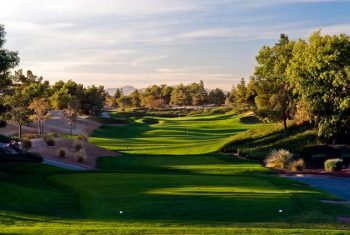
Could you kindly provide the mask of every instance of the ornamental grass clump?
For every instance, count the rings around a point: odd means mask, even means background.
[[[61,158],[65,158],[67,154],[67,152],[68,152],[66,148],[62,147],[63,148],[59,148],[56,153],[57,157]]]
[[[74,152],[78,152],[83,149],[83,142],[79,140],[75,139],[77,140],[74,140],[73,145]]]
[[[45,135],[43,138],[44,142],[49,146],[55,146],[55,142],[54,138],[50,135]]]
[[[292,172],[303,171],[305,168],[305,163],[303,159],[297,159],[299,160],[294,160],[290,162],[289,167],[289,168]]]
[[[266,157],[265,162],[266,167],[272,168],[283,169],[288,169],[288,168],[290,164],[293,160],[293,154],[291,154],[288,150],[282,149],[278,150],[272,150],[268,156]]]
[[[87,158],[87,153],[84,151],[86,150],[80,149],[75,155],[77,162],[81,163],[86,162]]]
[[[324,169],[328,172],[332,172],[341,171],[341,170],[343,166],[343,160],[339,158],[334,158],[336,159],[330,159],[325,161],[324,165]]]

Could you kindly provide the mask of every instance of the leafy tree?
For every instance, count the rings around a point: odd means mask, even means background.
[[[144,92],[144,95],[147,96],[152,95],[155,99],[159,99],[162,98],[162,88],[160,86],[156,85],[152,85],[152,86],[146,88]]]
[[[33,120],[37,121],[38,125],[38,134],[41,135],[43,134],[43,121],[48,118],[48,112],[50,107],[49,103],[46,99],[42,98],[35,98],[31,103],[29,106],[29,110],[33,110],[34,114],[29,118],[32,120]]]
[[[256,59],[258,64],[255,69],[255,77],[257,92],[256,102],[258,109],[264,113],[269,118],[283,121],[285,133],[287,130],[287,120],[295,105],[293,94],[292,92],[293,88],[292,84],[289,79],[287,73],[287,68],[292,58],[292,51],[294,46],[294,42],[289,40],[287,36],[282,33],[279,40],[273,47],[264,46],[260,51]]]
[[[257,95],[256,86],[256,82],[254,77],[251,77],[247,85],[247,92],[246,101],[248,105],[249,105],[251,109],[255,109],[256,107],[255,99]]]
[[[224,104],[225,100],[226,97],[224,93],[221,89],[217,88],[215,89],[210,91],[208,97],[208,102],[212,104],[219,105],[220,105]]]
[[[100,114],[103,110],[105,102],[106,96],[106,92],[104,91],[104,87],[102,86],[97,87],[93,85],[84,89],[83,94],[80,100],[80,107],[81,113],[88,115],[96,115]]]
[[[139,91],[137,90],[133,91],[129,96],[129,97],[131,100],[131,104],[132,106],[137,108],[140,107],[141,107],[141,96]]]
[[[117,98],[117,102],[120,109],[123,110],[127,109],[127,108],[131,107],[132,104],[131,100],[132,99],[127,96],[121,96],[118,100]]]
[[[114,97],[116,100],[123,96],[123,92],[122,89],[117,89],[114,95]]]
[[[327,139],[332,139],[333,143],[337,143],[342,136],[345,141],[345,136],[350,137],[350,42],[350,37],[344,34],[331,36],[327,35],[324,36],[318,31],[311,35],[308,41],[299,40],[296,44],[293,53],[293,59],[288,71],[294,84],[296,84],[294,91],[301,96],[301,99],[307,102],[309,110],[314,118],[313,119],[318,126],[318,135]]]
[[[171,105],[177,105],[181,106],[190,105],[192,100],[189,92],[187,87],[182,84],[182,83],[177,86],[176,86],[172,92],[172,94],[170,102]]]
[[[161,97],[164,101],[164,104],[169,104],[171,99],[171,96],[173,89],[171,86],[169,86],[162,84],[161,87]]]
[[[203,81],[200,81],[200,83],[194,83],[190,84],[188,90],[189,88],[190,95],[192,98],[191,103],[196,106],[198,105],[202,105],[206,102],[207,98],[207,93],[205,89]]]
[[[62,87],[61,89],[57,91],[51,96],[50,100],[51,106],[53,109],[60,110],[68,108],[68,104],[72,102],[74,98],[74,96],[70,95],[67,89],[66,89]]]
[[[7,94],[12,82],[9,75],[10,75],[10,70],[18,65],[19,61],[18,53],[13,51],[8,50],[3,47],[6,41],[5,37],[6,33],[3,25],[0,24],[0,127],[2,127],[6,125],[6,114],[5,116],[3,115],[7,112],[7,108],[4,105],[4,96]]]
[[[22,126],[28,124],[30,121],[31,110],[29,109],[25,98],[22,93],[18,89],[13,95],[9,95],[5,97],[5,104],[6,104],[8,108],[7,115],[8,119],[12,121],[17,124],[18,128],[18,138],[21,139],[22,137]]]

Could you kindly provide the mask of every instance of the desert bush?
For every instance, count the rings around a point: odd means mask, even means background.
[[[88,142],[88,136],[86,135],[79,135],[77,139],[82,142]]]
[[[299,160],[294,160],[290,162],[289,167],[290,170],[294,172],[299,171],[301,171],[305,169],[305,163],[303,159],[297,159]]]
[[[343,165],[343,160],[339,158],[334,158],[336,159],[330,159],[325,161],[324,165],[324,169],[328,172],[332,172],[339,171],[342,169]]]
[[[77,152],[83,149],[83,142],[77,139],[78,140],[74,140],[73,144],[73,148],[75,152]]]
[[[68,152],[66,148],[62,147],[63,148],[59,148],[56,153],[57,157],[61,158],[65,158],[67,154],[67,152]]]
[[[266,157],[265,162],[266,167],[277,168],[283,169],[287,169],[293,159],[293,155],[287,150],[284,149],[276,150],[275,149],[271,151],[270,154]]]
[[[87,156],[86,152],[82,149],[80,149],[75,155],[77,162],[85,162],[87,160]]]
[[[54,138],[50,135],[45,135],[43,138],[44,142],[49,146],[55,146],[55,142]]]
[[[26,152],[30,149],[32,148],[32,144],[31,140],[27,139],[23,139],[21,142],[21,146],[24,151]]]

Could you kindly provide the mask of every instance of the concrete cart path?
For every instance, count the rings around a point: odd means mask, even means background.
[[[44,159],[43,163],[46,164],[62,168],[69,170],[79,171],[84,170],[90,170],[87,168],[76,164],[63,162],[48,159]]]
[[[299,181],[307,184],[313,187],[316,187],[324,190],[325,191],[344,199],[345,200],[350,201],[350,178],[333,177],[327,176],[285,176],[285,177]]]

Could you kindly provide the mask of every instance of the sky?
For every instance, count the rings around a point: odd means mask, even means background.
[[[107,89],[130,85],[140,89],[153,84],[173,84],[204,81],[206,87],[228,90],[243,77],[248,78],[254,73],[255,57],[262,45],[272,45],[278,40],[280,33],[286,33],[291,39],[306,38],[313,32],[321,28],[323,34],[350,33],[350,1],[343,0],[134,0],[1,0],[0,17],[0,24],[5,25],[7,42],[5,48],[18,51],[21,59],[20,65],[16,69],[32,70],[36,75],[41,75],[50,82],[72,79],[85,85],[104,85]]]

